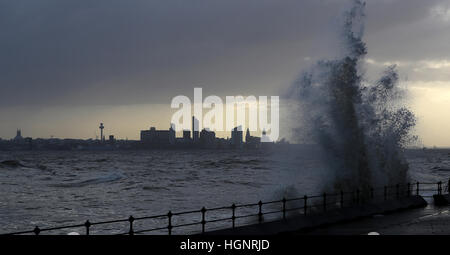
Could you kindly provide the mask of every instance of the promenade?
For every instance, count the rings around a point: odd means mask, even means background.
[[[382,214],[374,215],[370,217],[346,223],[336,224],[324,227],[320,227],[310,231],[306,231],[298,234],[319,235],[366,235],[371,232],[376,232],[381,235],[450,235],[450,206],[444,206],[440,207],[434,206],[431,199],[426,207],[413,209],[387,214]]]
[[[343,229],[352,229],[354,224],[359,224],[356,222],[366,219],[376,219],[382,215],[398,214],[403,211],[409,211],[413,209],[418,209],[420,213],[425,210],[417,208],[426,208],[427,203],[422,196],[410,196],[395,200],[391,200],[380,202],[372,202],[360,205],[356,205],[346,208],[332,210],[320,213],[303,216],[296,216],[289,219],[251,225],[208,232],[205,234],[214,235],[265,235],[288,234],[303,234],[308,233],[327,234],[328,230],[332,235],[333,225],[335,230],[334,234],[338,234],[340,223],[347,227]],[[361,225],[360,233],[373,232],[372,228],[377,225],[375,221],[371,229],[370,224],[366,223],[366,228],[362,228],[364,224]],[[398,218],[390,220],[392,224],[402,222]],[[356,232],[352,232],[351,234],[356,234]],[[428,211],[433,209],[426,209]]]

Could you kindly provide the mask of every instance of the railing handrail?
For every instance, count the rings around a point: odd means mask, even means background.
[[[375,188],[369,187],[370,193],[362,194],[362,189],[358,189],[351,191],[342,191],[331,193],[324,193],[317,195],[288,198],[284,197],[280,200],[276,200],[265,202],[259,201],[258,203],[238,204],[234,204],[227,206],[208,208],[204,207],[199,210],[192,210],[173,213],[154,215],[138,217],[131,216],[125,219],[112,220],[93,222],[87,221],[82,224],[77,224],[55,227],[40,228],[36,226],[33,230],[7,233],[1,235],[9,235],[32,234],[38,235],[42,232],[74,228],[85,227],[86,231],[86,235],[89,235],[91,227],[101,225],[125,222],[129,222],[129,231],[120,234],[130,234],[143,233],[167,229],[170,236],[173,228],[178,228],[197,225],[202,225],[202,233],[205,233],[205,224],[232,220],[232,226],[234,229],[236,219],[254,217],[258,217],[258,222],[261,223],[264,215],[282,213],[282,219],[286,219],[286,213],[300,209],[305,216],[311,208],[321,208],[323,212],[327,211],[327,207],[334,206],[338,206],[335,208],[342,208],[349,204],[351,205],[358,204],[367,200],[363,195],[369,195],[369,200],[374,199],[377,197],[382,197],[386,200],[394,195],[396,198],[400,198],[400,188],[403,187],[402,194],[410,197],[415,191],[415,195],[419,195],[421,191],[437,191],[438,194],[442,194],[442,181],[436,182],[420,182],[416,181],[402,184],[390,185]],[[135,231],[133,228],[133,222],[158,218],[164,218],[168,220],[168,224],[164,226],[147,229],[143,229]],[[197,213],[201,213],[201,221],[196,221],[174,225],[172,223],[172,217]],[[221,210],[232,210],[232,216],[230,217],[206,220],[206,214],[209,212],[215,212]],[[245,207],[258,207],[258,212],[249,214],[236,216],[236,209]],[[282,210],[263,211],[263,205],[282,203]],[[296,206],[293,208],[286,208],[287,202],[300,201],[303,200],[303,206]],[[437,189],[421,189],[419,185],[437,185]],[[308,204],[306,203],[314,199],[322,199],[322,203]],[[444,190],[447,191],[450,185],[450,178]],[[378,190],[383,190],[382,194],[373,194]],[[391,192],[394,187],[396,192]]]

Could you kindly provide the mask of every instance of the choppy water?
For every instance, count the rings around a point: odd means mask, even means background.
[[[328,174],[323,165],[309,147],[275,152],[217,151],[147,151],[125,152],[0,152],[0,162],[15,159],[18,163],[0,164],[0,233],[31,229],[36,225],[41,227],[82,223],[87,219],[94,221],[106,220],[166,213],[170,210],[174,212],[220,206],[278,199],[285,195],[292,197],[318,193],[323,188],[321,184]],[[407,154],[411,179],[429,182],[450,178],[450,150],[408,150]],[[110,231],[122,231],[121,226],[111,226]],[[197,219],[198,215],[192,216]]]

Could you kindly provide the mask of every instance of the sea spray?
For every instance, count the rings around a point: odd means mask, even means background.
[[[302,73],[292,86],[290,95],[299,102],[301,112],[302,126],[294,130],[300,132],[314,143],[319,145],[323,153],[323,159],[330,171],[330,177],[325,189],[346,190],[353,190],[360,189],[363,194],[368,194],[369,188],[374,186],[389,185],[406,182],[408,166],[403,156],[403,146],[415,138],[410,134],[415,124],[415,118],[412,112],[400,104],[404,94],[398,85],[398,76],[395,66],[388,67],[381,78],[377,82],[369,83],[364,79],[361,66],[367,53],[366,45],[362,40],[364,29],[364,13],[365,3],[355,0],[350,10],[345,13],[340,38],[342,49],[342,56],[337,59],[318,61],[309,71]]]

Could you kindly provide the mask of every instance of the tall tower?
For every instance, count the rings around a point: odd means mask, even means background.
[[[16,135],[14,139],[15,140],[22,140],[23,138],[21,134],[21,130],[19,129],[17,129]]]
[[[251,138],[249,137],[251,137],[250,132],[248,127],[247,129],[245,139],[246,139],[246,143],[248,143],[249,142]]]
[[[194,139],[195,124],[195,116],[192,116],[192,139]]]
[[[199,122],[195,117],[194,115],[192,118],[192,138],[193,142],[197,142],[199,138]]]
[[[103,141],[104,141],[103,131],[104,127],[103,122],[102,124],[101,122],[99,127],[101,135],[100,140]]]

